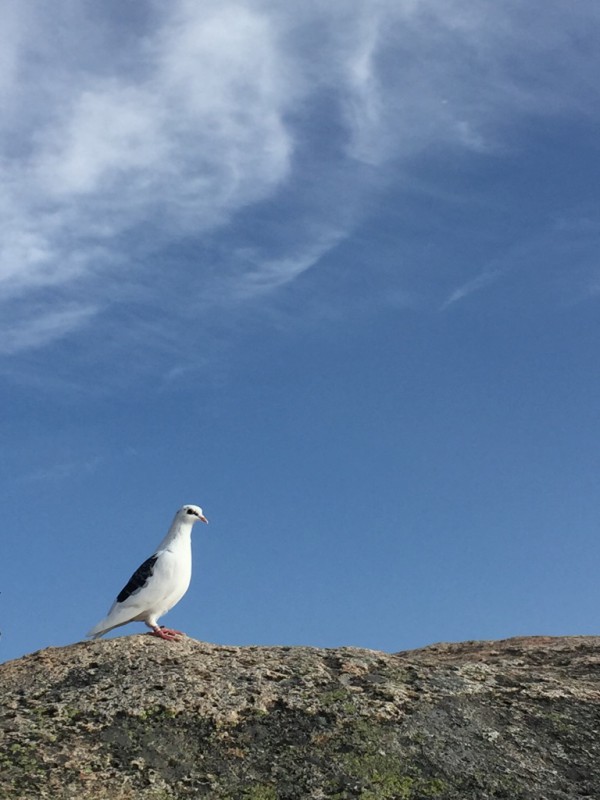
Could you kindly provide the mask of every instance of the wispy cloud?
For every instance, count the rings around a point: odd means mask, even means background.
[[[501,280],[519,280],[527,287],[523,294],[530,300],[532,291],[537,298],[545,291],[550,291],[569,304],[594,296],[599,271],[598,254],[600,246],[600,221],[584,214],[569,218],[565,217],[552,221],[506,249],[502,254],[478,269],[475,274],[452,290],[440,306],[442,311]],[[532,285],[528,278],[533,274],[540,274],[544,277],[540,285]]]
[[[410,161],[431,149],[455,148],[484,151],[500,147],[506,127],[523,114],[591,113],[599,91],[591,77],[600,57],[590,46],[589,31],[600,24],[600,9],[589,0],[567,9],[560,0],[532,4],[426,0],[348,0],[325,5],[315,0],[298,9],[260,0],[177,0],[134,5],[117,15],[112,4],[78,6],[63,0],[33,14],[25,3],[7,11],[0,35],[0,92],[6,112],[0,124],[2,183],[0,198],[0,330],[3,355],[40,347],[87,326],[94,316],[134,296],[138,306],[164,299],[164,285],[202,280],[205,304],[253,302],[312,268],[353,229],[366,167],[384,183],[391,164]],[[283,195],[305,194],[308,217],[289,240],[271,250],[237,229],[228,259],[220,259],[219,271],[200,257],[175,260],[168,255],[174,245],[199,250],[214,236],[227,243],[228,225],[242,213],[267,201],[274,203]],[[446,302],[451,303],[491,280],[489,276],[471,279]],[[315,130],[315,108],[322,104],[321,130]],[[164,262],[162,278],[151,272],[158,259]],[[340,173],[346,174],[345,192],[338,191]]]
[[[287,253],[284,257],[277,259],[270,258],[257,251],[248,250],[240,251],[237,255],[242,268],[229,280],[225,290],[227,299],[246,302],[281,287],[295,279],[316,264],[340,242],[344,239],[345,232],[332,230],[316,236],[296,251]]]
[[[38,483],[59,482],[67,479],[71,479],[75,476],[89,475],[97,470],[104,460],[102,456],[95,456],[85,460],[58,461],[35,469],[19,477],[18,481],[24,483]]]
[[[441,309],[443,310],[474,293],[485,288],[501,277],[503,273],[500,269],[491,269],[483,272],[468,280],[463,284],[452,291],[445,301],[442,304]]]
[[[40,309],[37,314],[35,310],[29,309],[17,318],[7,323],[3,338],[0,342],[0,355],[12,355],[21,351],[35,348],[55,342],[70,333],[74,328],[78,328],[89,322],[96,312],[95,307],[78,304],[72,307],[67,306],[57,310]]]
[[[259,11],[231,4],[181,2],[172,4],[170,12],[154,14],[151,34],[130,39],[142,69],[126,64],[111,74],[102,63],[94,69],[66,72],[61,67],[73,55],[59,46],[49,52],[42,27],[16,51],[10,46],[10,72],[18,78],[12,82],[13,95],[21,94],[23,107],[36,102],[35,125],[27,126],[27,112],[14,111],[12,129],[4,130],[4,189],[0,201],[0,285],[3,298],[10,299],[54,287],[69,289],[69,305],[42,323],[37,318],[12,329],[12,342],[5,352],[42,344],[42,329],[77,327],[90,316],[88,302],[80,314],[72,308],[93,281],[100,294],[99,305],[112,301],[101,280],[117,257],[123,269],[135,270],[138,236],[158,249],[174,237],[198,235],[225,223],[234,211],[267,195],[283,180],[288,172],[293,143],[282,118],[291,97],[291,84],[282,82],[276,40],[269,17]],[[42,74],[47,67],[55,79],[46,85],[43,97],[27,76],[35,56]],[[49,13],[65,16],[66,30],[72,22],[70,4],[61,3]],[[84,36],[96,20],[80,20]],[[103,51],[109,62],[115,53]],[[17,139],[25,126],[25,138]]]
[[[427,0],[398,2],[381,0],[371,4],[357,4],[357,15],[351,42],[345,55],[345,106],[352,136],[349,150],[356,157],[374,163],[413,156],[432,146],[454,145],[480,151],[500,148],[506,128],[521,115],[546,115],[569,111],[589,112],[589,102],[598,100],[598,90],[589,79],[593,61],[598,67],[600,59],[591,52],[590,30],[600,25],[600,10],[588,1],[569,14],[560,1],[544,5],[544,14],[538,2],[524,6],[509,0],[492,4],[465,0]]]

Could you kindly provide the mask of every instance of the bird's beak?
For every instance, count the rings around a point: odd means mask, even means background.
[[[203,515],[198,515],[200,520],[205,523],[208,524],[208,519]]]

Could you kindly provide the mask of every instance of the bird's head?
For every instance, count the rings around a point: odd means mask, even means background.
[[[205,523],[209,523],[206,517],[205,517],[201,508],[195,505],[186,504],[178,511],[178,516],[183,520],[191,521],[193,523],[199,520]]]

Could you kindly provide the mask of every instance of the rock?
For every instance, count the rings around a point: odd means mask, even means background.
[[[6,800],[162,800],[197,797],[218,800],[432,800],[558,800],[600,797],[600,637],[537,637],[437,645],[393,655],[356,648],[322,649],[303,647],[219,647],[189,639],[170,643],[141,634],[44,650],[0,666],[1,709],[0,720],[0,797]]]

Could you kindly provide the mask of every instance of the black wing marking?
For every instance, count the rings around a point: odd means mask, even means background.
[[[133,574],[125,586],[117,596],[117,602],[123,602],[131,596],[135,592],[145,586],[149,578],[153,575],[154,567],[159,555],[153,555],[144,562]]]

